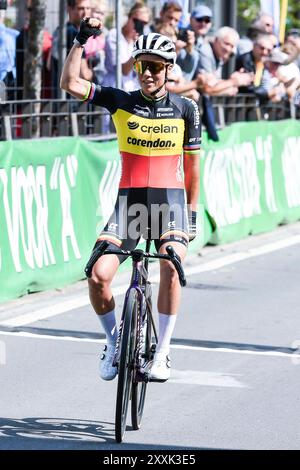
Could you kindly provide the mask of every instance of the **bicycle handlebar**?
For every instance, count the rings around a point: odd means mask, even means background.
[[[144,252],[141,250],[134,250],[130,251],[115,249],[117,250],[106,250],[110,243],[105,240],[96,244],[89,260],[84,270],[87,278],[91,277],[93,267],[97,260],[103,255],[112,254],[124,256],[132,256],[138,255],[142,258],[165,259],[172,262],[177,272],[179,277],[179,281],[181,286],[186,286],[186,279],[180,258],[177,254],[172,246],[167,246],[166,250],[168,254],[150,253]]]

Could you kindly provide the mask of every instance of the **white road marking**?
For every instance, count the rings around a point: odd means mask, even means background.
[[[246,388],[247,386],[241,382],[236,379],[232,374],[229,375],[225,373],[219,372],[202,371],[188,370],[180,370],[172,369],[172,373],[171,377],[168,381],[168,383],[186,384],[191,385],[214,386],[229,387]]]
[[[219,347],[214,347],[212,348],[206,347],[190,346],[184,345],[171,345],[171,349],[182,349],[204,351],[237,354],[241,354],[261,356],[285,357],[291,357],[300,356],[297,351],[288,353],[277,351],[257,351],[245,349],[238,349]]]
[[[82,342],[103,344],[106,342],[105,339],[83,338],[67,336],[61,336],[42,334],[33,333],[20,331],[21,332],[11,332],[1,331],[0,329],[0,335],[5,336],[14,336],[32,339],[47,339],[61,341]]]
[[[251,258],[255,257],[295,245],[300,243],[300,235],[295,235],[290,237],[255,248],[231,254],[196,266],[186,267],[185,270],[186,276],[219,269],[228,265],[232,264]],[[44,319],[52,317],[83,306],[89,305],[89,299],[87,294],[74,299],[55,304],[45,308],[25,314],[0,322],[0,325],[11,326],[9,327],[22,326]],[[112,289],[115,297],[125,294],[129,284],[118,286]],[[151,282],[155,283],[159,281],[159,274],[151,276]]]
[[[41,320],[45,319],[82,307],[86,306],[90,304],[89,296],[86,294],[56,304],[50,305],[44,308],[28,313],[0,322],[0,325],[9,326],[9,327],[22,326]],[[115,297],[122,295],[127,291],[128,285],[122,285],[113,289]]]
[[[299,348],[295,352],[287,353],[289,352],[271,351],[258,351],[243,349],[238,349],[219,347],[210,347],[194,346],[182,345],[179,344],[175,345],[171,345],[171,349],[176,349],[194,351],[200,351],[220,353],[240,354],[249,355],[259,356],[282,357],[294,358],[299,357],[300,359]],[[44,339],[61,341],[80,342],[103,344],[107,341],[105,339],[85,338],[80,338],[69,336],[61,336],[42,334],[27,332],[19,331],[21,332],[8,332],[0,330],[0,336],[16,336],[20,338],[39,339]]]

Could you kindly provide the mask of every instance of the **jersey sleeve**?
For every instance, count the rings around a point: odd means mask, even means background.
[[[104,87],[91,83],[90,89],[88,91],[87,96],[83,99],[88,101],[92,104],[106,108],[111,114],[114,114],[118,108],[120,103],[122,100],[123,91],[115,88],[109,87]]]
[[[201,144],[201,123],[199,109],[197,103],[193,100],[185,97],[185,103],[183,116],[185,121],[185,128],[183,148],[184,154],[198,154],[200,150]]]

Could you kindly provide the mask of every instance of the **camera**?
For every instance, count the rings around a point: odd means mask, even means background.
[[[188,33],[187,29],[180,29],[178,33],[177,39],[183,41],[183,42],[187,42],[188,38]]]
[[[145,23],[142,21],[136,18],[133,19],[134,27],[135,31],[140,35],[142,35],[144,31],[144,29]]]

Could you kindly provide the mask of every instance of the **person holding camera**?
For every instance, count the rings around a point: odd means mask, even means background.
[[[147,33],[149,29],[148,25],[150,18],[150,9],[141,2],[138,2],[133,5],[128,14],[128,18],[122,28],[122,31],[120,43],[122,68],[122,88],[126,91],[133,91],[139,87],[135,72],[133,70],[133,60],[131,55],[134,43],[139,36],[144,33]],[[103,86],[116,86],[116,52],[117,44],[116,29],[114,28],[109,31],[106,39],[105,48],[105,66],[107,73],[104,77],[102,82]]]
[[[174,66],[168,75],[168,81],[166,85],[167,90],[173,93],[179,94],[187,97],[192,99],[196,102],[198,102],[200,95],[197,89],[203,85],[203,77],[197,77],[193,80],[189,80],[185,79],[184,74],[180,66],[176,62]],[[181,39],[178,40],[176,28],[170,24],[165,23],[164,25],[163,23],[157,26],[156,32],[160,34],[168,37],[172,40],[175,45],[176,49],[176,53],[178,53],[178,47],[181,48],[186,45],[184,42],[184,46],[181,46]]]
[[[178,37],[178,41],[180,41],[181,48],[178,54],[177,61],[182,70],[186,80],[193,80],[197,67],[199,59],[199,54],[202,46],[206,41],[206,37],[212,25],[212,12],[209,7],[202,5],[198,5],[192,10],[189,28],[179,30]]]

